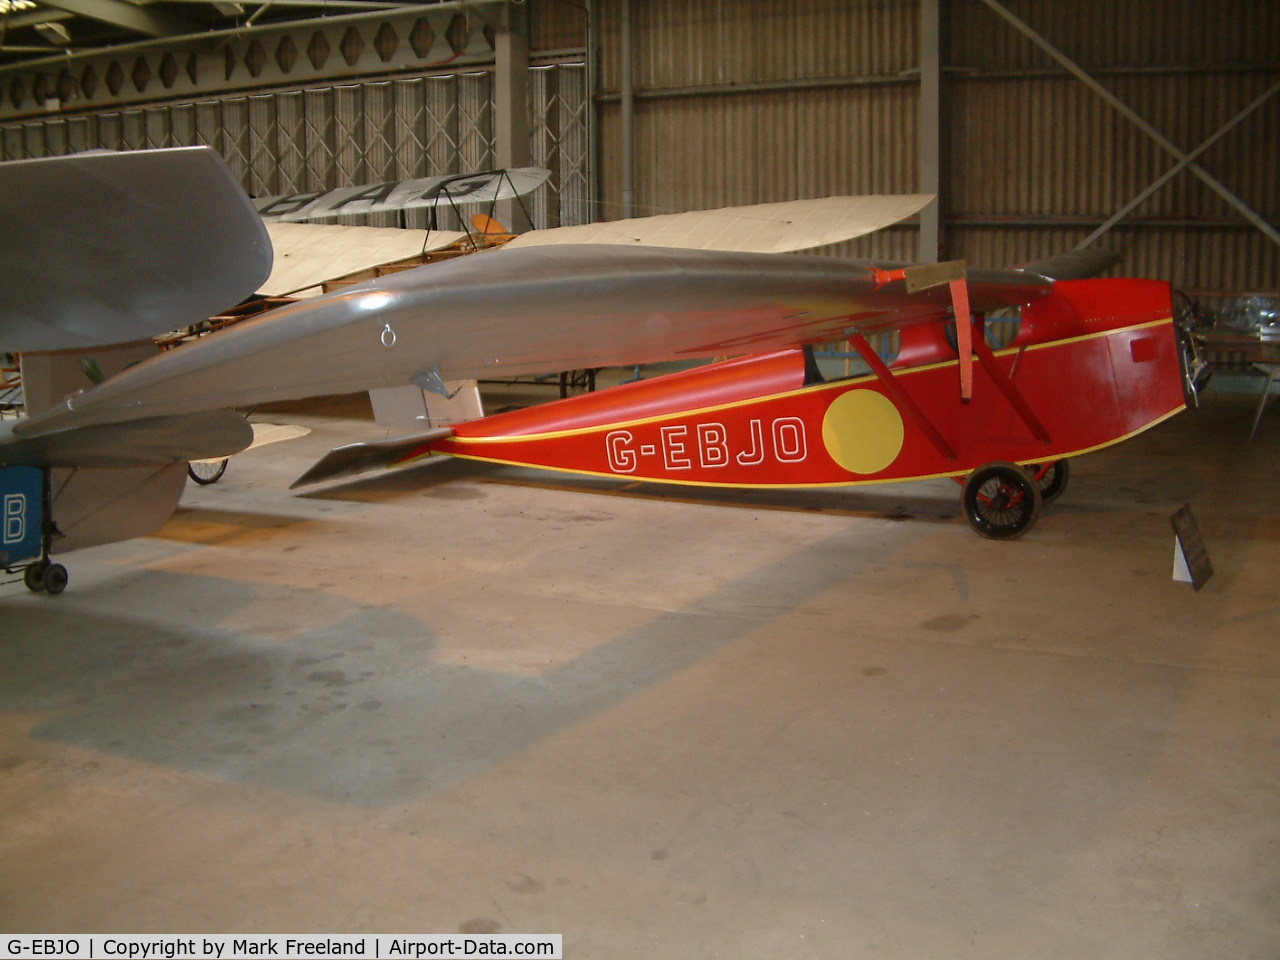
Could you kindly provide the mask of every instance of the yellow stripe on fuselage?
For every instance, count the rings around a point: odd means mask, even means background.
[[[498,457],[449,451],[446,455],[473,461],[584,476],[674,485],[736,489],[819,489],[920,481],[953,477],[967,474],[969,470],[940,472],[930,474],[807,483],[736,483],[677,479],[651,475],[627,474],[588,470],[505,459]],[[1069,452],[1051,454],[1053,460],[1069,459],[1095,452],[1131,439],[1167,420],[1186,409],[1185,404],[1163,414],[1137,429],[1107,442]],[[1039,457],[1017,461],[1020,465],[1043,464],[1047,458]],[[399,465],[418,461],[421,457]]]

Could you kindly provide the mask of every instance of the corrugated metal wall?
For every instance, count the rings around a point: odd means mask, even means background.
[[[918,4],[906,0],[632,0],[635,98],[635,201],[637,214],[838,193],[903,192],[918,190]],[[948,142],[943,167],[946,255],[994,266],[1022,262],[1073,247],[1177,161],[980,0],[952,0],[945,4],[944,111]],[[1185,151],[1193,149],[1280,78],[1280,4],[1262,0],[1171,0],[1157,4],[1132,0],[1008,0],[1006,5]],[[1100,242],[1124,250],[1123,272],[1168,278],[1184,288],[1210,290],[1268,289],[1280,285],[1280,248],[1195,177],[1183,170]],[[1280,217],[1280,102],[1276,96],[1202,156],[1201,165],[1272,223]],[[621,200],[621,3],[604,0],[597,5],[600,54],[600,189],[606,215],[617,215]],[[915,231],[900,227],[840,249],[838,253],[915,259]]]
[[[910,72],[916,65],[917,23],[914,3],[861,0],[711,0],[693,5],[684,0],[632,0],[636,107],[635,208],[637,215],[835,194],[915,192],[917,158],[917,84]],[[608,1],[598,6],[601,74],[600,121],[600,191],[604,216],[618,216],[621,208],[620,4]],[[874,237],[828,251],[842,255],[910,259],[915,257],[915,230],[895,227]]]
[[[1280,8],[1269,0],[1157,0],[1001,0],[1006,8],[1090,71],[1177,66],[1202,68],[1274,64],[1280,27]],[[1007,24],[995,17],[982,0],[950,0],[951,65],[967,69],[1054,69],[1053,61]]]
[[[206,144],[221,152],[250,195],[259,196],[424,176],[485,170],[494,167],[492,76],[487,70],[463,73],[365,81],[102,112],[69,118],[60,116],[0,126],[0,159],[42,157],[95,148],[130,149]],[[535,226],[585,222],[589,218],[587,104],[583,64],[535,67],[532,79],[535,103],[532,129],[533,163],[553,168],[553,183],[531,200]],[[339,222],[426,227],[429,211],[413,211],[338,218]],[[437,226],[458,228],[452,213],[442,213]]]
[[[528,14],[530,49],[539,55],[547,56],[568,52],[576,54],[585,49],[588,26],[587,0],[524,0]]]
[[[951,142],[949,255],[990,263],[1046,255],[1055,246],[1075,245],[1177,163],[1171,155],[1080,81],[1065,75],[1050,57],[979,0],[955,0],[951,3],[948,99],[951,111]],[[1006,7],[1093,76],[1125,104],[1186,152],[1196,148],[1280,78],[1275,38],[1280,37],[1280,5],[1259,0],[1168,0],[1156,6],[1124,0],[1093,0],[1086,4],[1055,0],[1007,0]],[[1185,289],[1232,291],[1275,288],[1280,281],[1280,249],[1204,183],[1185,169],[1146,200],[1099,243],[1123,251],[1123,272],[1168,278]],[[1269,222],[1280,218],[1276,170],[1280,160],[1280,97],[1274,97],[1200,157],[1198,163]]]
[[[645,90],[772,80],[791,80],[899,73],[916,66],[915,4],[906,0],[632,0],[636,81],[637,87]],[[606,90],[618,90],[622,63],[616,53],[621,31],[619,0],[602,0],[597,6],[602,47],[602,82]]]

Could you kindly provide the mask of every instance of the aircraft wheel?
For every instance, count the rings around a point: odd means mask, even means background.
[[[44,572],[44,588],[50,595],[56,595],[64,592],[69,580],[67,569],[62,564],[51,563]]]
[[[34,592],[39,592],[45,589],[45,581],[47,564],[41,562],[37,562],[26,567],[23,574],[23,581],[25,586],[30,590]]]
[[[1038,486],[1025,470],[1015,464],[1004,462],[993,462],[978,468],[971,473],[965,482],[961,499],[966,519],[977,532],[989,538],[1004,540],[1017,538],[1027,531],[1035,522],[1041,506],[1041,494]]]
[[[1051,503],[1060,497],[1065,490],[1069,479],[1069,466],[1067,460],[1063,459],[1051,464],[1045,474],[1037,480],[1037,486],[1039,487],[1042,503]],[[1039,472],[1038,464],[1029,468],[1035,473]]]
[[[197,483],[203,485],[207,485],[217,482],[225,472],[228,462],[227,458],[214,462],[189,462],[187,469],[189,477]]]
[[[560,395],[562,399],[584,393],[590,393],[595,391],[595,379],[598,368],[586,368],[561,372],[559,377]]]

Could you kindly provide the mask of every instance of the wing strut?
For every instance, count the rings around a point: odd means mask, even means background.
[[[853,334],[850,338],[850,342],[868,365],[901,410],[905,411],[944,457],[948,459],[956,459],[957,455],[926,415],[904,389],[880,357],[861,334]]]
[[[993,353],[982,336],[970,336],[972,351],[977,354],[979,362],[1006,399],[1038,440],[1043,443],[1050,444],[1050,435],[1013,383],[1010,375],[1006,376],[1000,368]]]
[[[973,394],[973,362],[975,353],[979,362],[1002,394],[1040,443],[1048,444],[1051,440],[1048,432],[1012,382],[1012,370],[1007,377],[997,363],[994,355],[980,331],[975,337],[975,325],[971,314],[967,283],[961,267],[962,275],[949,281],[956,327],[960,378],[960,394],[962,402],[969,402]]]
[[[1011,380],[1012,376],[1003,372],[981,333],[975,336],[975,326],[971,312],[965,261],[951,261],[937,264],[923,264],[897,269],[871,268],[876,289],[892,281],[903,280],[908,294],[948,284],[955,319],[961,402],[968,403],[973,397],[973,370],[975,357],[998,389],[1039,442],[1050,443],[1050,435]],[[892,374],[861,336],[850,340],[901,408],[906,411],[940,451],[951,460],[955,455],[933,425],[896,382]]]
[[[973,365],[974,343],[972,319],[966,279],[961,277],[949,281],[957,335],[957,349],[959,360],[960,386],[961,402],[969,402],[973,394]]]
[[[957,349],[959,358],[960,396],[962,402],[969,402],[973,394],[973,341],[970,305],[966,276],[967,266],[964,260],[920,264],[898,269],[887,269],[872,268],[872,277],[875,289],[895,280],[903,280],[907,294],[912,294],[945,284],[949,286],[957,334]]]

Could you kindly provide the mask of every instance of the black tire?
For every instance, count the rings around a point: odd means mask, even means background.
[[[52,563],[46,569],[44,575],[44,590],[52,595],[57,595],[64,591],[68,583],[69,577],[66,569],[62,564]]]
[[[1038,516],[1042,501],[1039,488],[1030,475],[1022,468],[1012,463],[994,462],[978,468],[971,473],[965,483],[962,495],[962,505],[966,519],[978,533],[991,539],[1006,540],[1017,538],[1030,529]]]
[[[560,372],[559,378],[560,396],[563,398],[584,393],[590,393],[595,391],[595,380],[597,369],[593,368],[586,368]]]
[[[23,581],[25,586],[33,592],[39,592],[45,590],[45,576],[48,565],[42,561],[27,566],[23,573]]]
[[[1066,489],[1069,479],[1069,466],[1067,460],[1063,459],[1054,462],[1045,474],[1037,482],[1043,504],[1051,503],[1058,499]],[[1034,474],[1038,472],[1038,465],[1028,467]]]
[[[225,459],[216,462],[200,461],[188,463],[187,471],[190,478],[198,484],[205,485],[217,482],[224,474],[229,460]]]

